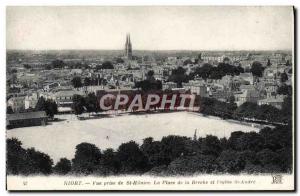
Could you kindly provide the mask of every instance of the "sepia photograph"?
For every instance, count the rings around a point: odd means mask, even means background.
[[[295,79],[294,28],[295,8],[291,6],[6,6],[6,107],[6,190],[11,191],[191,191],[295,191]]]

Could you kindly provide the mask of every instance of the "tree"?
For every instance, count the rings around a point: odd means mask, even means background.
[[[72,168],[74,172],[85,175],[91,174],[95,171],[96,171],[99,166],[101,157],[102,156],[101,153],[100,149],[93,144],[92,144],[84,142],[82,143],[77,145],[74,159],[72,159]]]
[[[267,62],[267,66],[270,67],[272,65],[270,61],[270,59],[268,59]]]
[[[266,120],[270,122],[279,122],[281,119],[281,115],[282,117],[281,111],[275,107],[271,105],[261,105],[258,110],[256,116],[257,119]]]
[[[281,172],[280,164],[281,160],[281,158],[278,153],[274,152],[269,149],[263,149],[263,150],[257,153],[256,155],[260,165],[261,165],[264,171],[265,172],[269,173],[274,172]]]
[[[35,107],[35,110],[38,111],[45,111],[48,117],[53,118],[55,114],[59,113],[58,112],[58,108],[56,102],[50,99],[45,100],[43,96],[41,96],[38,101]]]
[[[178,158],[171,162],[169,166],[168,167],[168,173],[175,175],[191,175],[195,173],[195,172],[204,173],[211,173],[217,170],[217,166],[216,159],[214,156],[210,155],[206,155],[198,154],[200,155],[190,156],[183,156]]]
[[[177,86],[180,87],[181,87],[183,82],[188,82],[188,76],[186,74],[186,70],[184,68],[180,67],[177,68],[172,70],[172,74],[169,77],[169,81],[171,81],[177,83]]]
[[[241,158],[238,152],[231,150],[226,150],[222,152],[218,158],[217,161],[219,163],[219,167],[221,172],[230,173],[234,173],[232,174],[238,173],[244,169],[245,165],[245,163]]]
[[[145,172],[148,168],[148,162],[147,158],[139,148],[138,144],[133,141],[129,141],[131,142],[124,143],[120,145],[117,151],[117,155],[119,160],[120,160],[121,166],[121,172],[124,173],[136,173]]]
[[[95,94],[96,93],[89,93],[85,98],[85,102],[84,100],[86,108],[89,113],[93,112],[97,112],[101,109],[100,108],[98,104],[98,100]]]
[[[292,90],[292,86],[291,85],[287,85],[285,84],[281,86],[277,89],[277,93],[279,94],[291,96],[293,91]]]
[[[18,175],[19,174],[26,174],[27,161],[26,156],[26,150],[21,147],[22,143],[17,139],[16,138],[6,139],[6,169],[8,174]]]
[[[258,151],[262,150],[264,146],[265,139],[259,134],[255,132],[249,132],[241,135],[237,140],[236,146],[235,148],[240,151],[246,151],[248,150],[257,152]]]
[[[160,155],[161,149],[161,142],[157,141],[153,141],[153,139],[152,137],[148,137],[143,140],[143,144],[141,145],[141,149],[144,154],[146,155],[149,161],[149,165],[152,167],[159,166],[164,164],[163,159]]]
[[[28,64],[23,64],[23,67],[26,69],[30,69],[32,67]]]
[[[163,160],[163,162],[162,163],[166,165],[170,164],[170,162],[174,160],[180,156],[188,153],[188,151],[185,144],[188,138],[180,136],[172,135],[168,135],[170,136],[164,137],[162,138],[161,143],[161,151],[160,155]]]
[[[288,79],[288,77],[286,73],[281,73],[280,77],[280,81],[283,83],[287,81]]]
[[[57,162],[57,163],[54,167],[54,173],[61,175],[65,175],[71,171],[71,161],[65,158],[61,158],[59,162]]]
[[[74,96],[73,94],[72,101],[73,101],[72,108],[74,111],[75,115],[79,115],[83,113],[84,112],[85,100],[83,96],[75,94]]]
[[[53,161],[50,157],[50,156],[44,153],[37,151],[33,148],[29,148],[31,149],[27,149],[26,155],[28,156],[28,162],[27,166],[29,170],[30,174],[43,174],[47,175],[52,173],[52,169]]]
[[[71,81],[74,88],[79,88],[83,86],[81,81],[81,77],[77,76],[75,77],[71,80]]]
[[[148,71],[148,72],[146,76],[147,80],[153,81],[154,80],[155,80],[154,76],[154,72],[155,71],[152,70]]]
[[[57,60],[52,61],[51,64],[53,68],[57,68],[61,69],[62,68],[66,65],[64,61],[56,59]]]
[[[84,80],[84,86],[90,86],[91,84],[91,79],[88,77],[87,76]]]
[[[190,60],[192,59],[188,59],[184,61],[183,64],[184,65],[192,64],[194,63]]]
[[[36,106],[35,107],[36,111],[46,111],[46,101],[44,97],[42,95],[38,100]]]
[[[221,145],[219,140],[216,136],[208,135],[207,134],[206,138],[200,138],[199,141],[201,144],[201,150],[204,155],[209,155],[218,156],[221,152],[222,150]]]
[[[9,114],[15,113],[14,112],[11,106],[7,106],[7,108],[6,113]]]
[[[108,148],[103,152],[102,157],[100,163],[101,166],[99,170],[101,171],[101,174],[107,175],[112,174],[110,175],[116,174],[119,172],[121,165],[120,160],[119,160],[116,152],[114,152],[114,150],[110,148]]]
[[[49,99],[45,101],[46,106],[45,107],[47,116],[50,116],[48,117],[53,118],[55,114],[59,113],[58,112],[58,108],[56,102],[52,100]]]
[[[114,69],[114,68],[113,64],[109,61],[106,61],[102,63],[101,69]]]
[[[262,77],[264,69],[264,68],[260,62],[256,61],[255,60],[252,64],[250,71],[253,75],[254,76],[258,77]]]
[[[116,63],[124,63],[124,60],[121,58],[117,58],[116,61]]]
[[[293,107],[292,97],[290,96],[286,96],[288,97],[284,98],[284,101],[282,105],[281,114],[283,118],[283,122],[290,123],[292,122],[293,109],[292,105]]]

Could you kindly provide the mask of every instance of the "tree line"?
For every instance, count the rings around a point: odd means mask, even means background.
[[[215,136],[209,135],[199,138],[195,135],[193,139],[188,137],[172,135],[164,137],[159,141],[155,141],[150,137],[144,139],[142,144],[140,145],[133,141],[123,143],[115,150],[110,148],[105,150],[101,150],[94,144],[84,142],[77,145],[75,155],[73,159],[62,158],[54,165],[52,159],[46,154],[38,151],[33,148],[28,149],[24,149],[21,142],[15,138],[7,139],[7,173],[14,175],[37,175],[41,174],[46,175],[52,174],[63,175],[97,175],[101,176],[131,174],[170,175],[189,175],[197,173],[218,174],[228,173],[233,174],[246,173],[250,174],[255,173],[267,173],[280,172],[287,173],[292,172],[292,164],[293,160],[292,147],[292,128],[290,124],[286,126],[278,126],[272,129],[268,127],[262,129],[258,132],[244,132],[240,131],[232,132],[229,138],[219,138]]]
[[[242,120],[246,118],[251,119],[263,120],[270,122],[277,122],[288,123],[292,121],[292,96],[287,96],[284,100],[281,110],[271,105],[258,105],[257,103],[249,102],[244,103],[238,107],[236,105],[233,101],[233,97],[229,102],[225,102],[212,98],[202,97],[200,101],[200,108],[199,112],[205,115],[209,115],[216,116],[220,117],[224,119],[231,119]]]

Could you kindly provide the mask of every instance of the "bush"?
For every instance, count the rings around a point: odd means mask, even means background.
[[[162,138],[161,143],[161,152],[159,156],[160,156],[163,161],[161,162],[165,165],[169,165],[171,161],[172,161],[179,157],[188,153],[188,151],[186,147],[186,143],[188,139],[187,137],[178,136],[170,135],[171,136],[164,137]]]
[[[208,135],[207,134],[206,138],[200,138],[199,141],[201,144],[200,143],[202,153],[206,155],[210,155],[219,156],[220,152],[221,154],[222,149],[220,141],[216,136]]]
[[[73,166],[72,169],[75,173],[83,174],[87,175],[92,173],[96,170],[100,163],[101,154],[100,149],[97,148],[94,144],[86,143],[82,143],[78,145],[77,145],[74,159],[72,159]]]
[[[227,151],[223,151],[218,158],[217,161],[219,165],[219,170],[220,172],[231,173],[235,174],[240,172],[244,169],[245,165],[245,161],[241,158],[240,154],[236,151],[230,150],[225,150]]]
[[[215,156],[210,155],[206,155],[198,154],[200,155],[190,156],[180,157],[173,161],[172,161],[168,167],[168,172],[169,174],[178,175],[188,175],[196,173],[211,173],[217,170],[217,167],[216,160]]]
[[[138,144],[133,141],[129,141],[131,142],[121,144],[118,149],[117,153],[118,159],[119,159],[121,164],[121,168],[120,172],[123,173],[141,173],[147,171],[148,167],[148,160],[147,158],[139,148]]]
[[[31,148],[27,150],[28,161],[28,165],[27,166],[29,170],[30,175],[31,174],[35,173],[36,174],[51,174],[52,172],[52,168],[53,162],[49,155],[46,154],[35,150],[34,148]]]
[[[267,173],[276,172],[281,172],[282,170],[280,167],[280,163],[281,159],[278,153],[274,152],[269,149],[263,149],[263,150],[257,153],[256,155],[260,165],[262,166],[263,170],[263,172]]]
[[[149,166],[152,167],[153,167],[165,164],[164,163],[164,159],[160,156],[161,150],[162,149],[161,142],[157,141],[153,141],[153,138],[151,137],[144,139],[142,146],[141,144],[141,149],[143,153],[147,156],[149,162]]]
[[[17,139],[15,138],[11,138],[13,139],[7,139],[6,142],[6,148],[7,162],[6,160],[7,173],[10,174],[16,175],[21,174],[25,174],[26,169],[28,160],[27,159],[26,154],[26,150],[21,147],[22,143]]]
[[[102,175],[108,175],[117,174],[119,171],[121,166],[121,162],[119,160],[117,156],[117,153],[113,151],[114,150],[109,148],[103,152],[102,157],[100,162],[100,166],[98,169],[98,173]]]
[[[18,140],[15,138],[11,138],[13,139],[7,139],[7,165],[6,163],[7,169],[7,173],[10,174],[17,175],[42,174],[47,175],[52,173],[52,168],[53,162],[51,158],[47,154],[37,151],[33,148],[29,149],[26,150],[21,147],[22,143]]]
[[[54,173],[61,175],[65,175],[71,171],[71,161],[65,158],[61,158],[59,162],[54,166]]]

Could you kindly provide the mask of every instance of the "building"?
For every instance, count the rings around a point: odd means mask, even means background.
[[[177,84],[173,82],[166,82],[162,84],[162,89],[164,90],[168,90],[166,89],[170,90],[174,88],[177,88]]]
[[[7,114],[7,128],[11,129],[12,128],[22,127],[33,126],[37,126],[46,125],[47,123],[47,116],[45,112],[46,111],[37,111],[35,112],[27,112],[21,113]]]
[[[243,90],[234,94],[235,100],[235,104],[236,102],[237,106],[239,106],[246,102],[258,103],[256,102],[259,100],[260,96],[259,92],[255,89],[246,89],[244,90]]]
[[[58,112],[70,112],[73,110],[71,109],[73,102],[73,97],[75,94],[78,95],[84,96],[85,94],[85,93],[81,91],[69,90],[63,90],[65,91],[60,91],[55,93],[53,96],[53,98],[57,104],[58,108]]]
[[[11,97],[7,102],[7,106],[10,107],[11,107],[11,109],[15,112],[21,111],[25,109],[25,96],[20,96],[18,97]]]
[[[182,83],[183,88],[186,90],[190,90],[191,93],[194,94],[198,95],[202,97],[206,97],[207,95],[207,88],[204,83],[203,83],[199,81],[189,81],[189,83]]]
[[[36,105],[38,101],[39,97],[38,93],[32,93],[31,95],[27,95],[25,98],[24,102],[25,106],[25,109],[31,109],[35,108]]]
[[[61,85],[57,82],[54,82],[44,85],[43,90],[48,92],[53,89],[60,86]]]
[[[130,38],[130,34],[129,33],[126,37],[125,50],[125,58],[129,60],[132,60],[132,46]]]
[[[278,109],[282,109],[282,105],[284,101],[283,97],[281,96],[279,97],[269,97],[265,99],[259,100],[258,101],[258,105],[270,105],[277,108]]]

